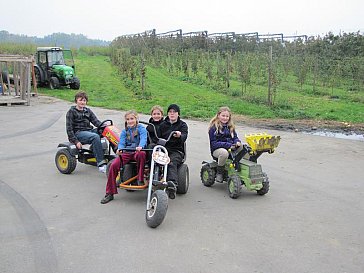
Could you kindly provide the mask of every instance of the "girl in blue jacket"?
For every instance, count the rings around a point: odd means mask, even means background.
[[[232,120],[231,111],[228,107],[221,107],[215,116],[211,120],[209,126],[210,152],[213,158],[217,159],[218,165],[217,169],[216,182],[223,182],[224,173],[226,160],[228,159],[229,155],[228,149],[235,150],[238,154],[243,148],[241,142],[235,130],[235,126]]]
[[[116,179],[119,171],[121,167],[121,159],[124,166],[126,164],[131,160],[135,160],[137,165],[137,169],[138,173],[137,178],[138,185],[144,184],[144,167],[146,159],[146,152],[141,150],[146,147],[147,141],[147,131],[145,127],[138,123],[138,115],[133,109],[125,113],[125,129],[123,129],[120,135],[120,140],[118,144],[118,149],[116,153],[119,156],[115,158],[109,169],[108,179],[106,187],[106,195],[101,201],[102,204],[105,204],[113,200],[113,195],[117,193]],[[126,148],[132,148],[136,151],[129,151],[124,149]]]

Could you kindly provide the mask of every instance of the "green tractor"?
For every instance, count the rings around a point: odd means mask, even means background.
[[[48,86],[52,89],[57,89],[63,86],[68,86],[72,89],[78,90],[80,87],[80,82],[79,78],[75,76],[75,67],[73,57],[71,50],[64,50],[59,47],[38,47],[37,52],[35,56],[36,63],[34,67],[34,71],[36,80],[38,86]]]

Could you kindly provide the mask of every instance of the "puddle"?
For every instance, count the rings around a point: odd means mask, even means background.
[[[331,137],[344,139],[355,140],[364,141],[364,135],[360,134],[352,133],[354,132],[346,133],[342,133],[326,131],[314,131],[309,132],[304,132],[302,133],[307,134],[321,136]]]

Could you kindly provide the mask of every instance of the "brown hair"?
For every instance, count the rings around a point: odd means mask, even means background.
[[[75,94],[75,101],[76,103],[78,98],[86,99],[86,101],[88,101],[88,97],[86,92],[82,91],[81,91]]]
[[[230,115],[229,120],[227,124],[228,127],[232,136],[233,136],[233,131],[235,130],[235,126],[232,119],[232,113],[229,107],[225,106],[222,107],[221,106],[215,116],[211,119],[208,129],[210,130],[210,128],[215,127],[216,131],[216,132],[221,131],[222,127],[222,123],[220,121],[218,117],[221,113],[226,111],[229,112]]]

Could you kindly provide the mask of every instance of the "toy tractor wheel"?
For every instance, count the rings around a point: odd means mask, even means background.
[[[70,84],[70,88],[75,90],[79,90],[80,88],[80,80],[76,77],[74,77],[73,80],[74,81]]]
[[[230,176],[228,180],[228,188],[229,196],[233,199],[235,199],[239,197],[241,193],[241,181],[239,176],[235,174],[234,174]]]
[[[162,190],[157,190],[152,194],[150,202],[150,209],[146,211],[146,222],[149,227],[154,228],[155,228],[160,225],[163,221],[166,215],[168,207],[168,196],[166,192]]]
[[[50,80],[49,85],[50,89],[54,90],[55,89],[59,89],[60,85],[59,79],[56,77],[51,77]]]
[[[201,180],[204,185],[204,186],[208,187],[212,186],[215,182],[216,170],[212,168],[211,168],[209,164],[206,164],[202,166],[200,173]]]
[[[269,188],[269,181],[268,176],[264,173],[265,178],[263,182],[262,183],[263,187],[259,190],[257,192],[258,195],[262,195],[261,196],[266,194],[267,192],[268,194]]]
[[[57,167],[60,172],[64,174],[68,174],[72,173],[75,169],[77,164],[77,161],[75,157],[71,155],[70,151],[67,149],[61,149],[57,151],[55,158],[55,162]]]
[[[185,164],[183,164],[179,167],[178,172],[178,180],[177,193],[180,194],[186,194],[188,190],[189,186],[189,169],[187,165]]]

